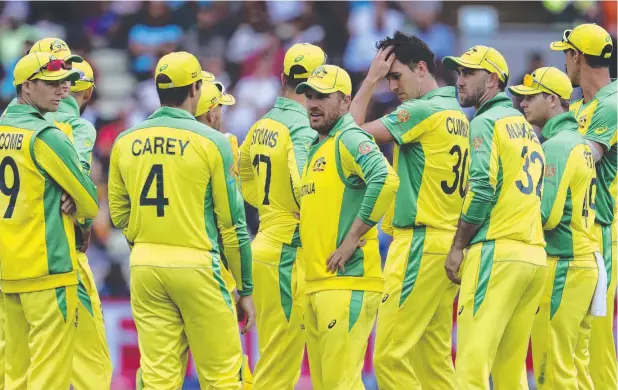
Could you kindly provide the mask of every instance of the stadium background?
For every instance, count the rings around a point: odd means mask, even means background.
[[[310,42],[320,46],[328,53],[328,62],[342,66],[350,72],[356,90],[373,58],[375,42],[399,29],[419,36],[427,42],[438,58],[458,54],[474,44],[494,46],[505,55],[511,74],[510,84],[519,82],[525,73],[544,65],[564,66],[563,54],[549,51],[548,42],[560,37],[564,29],[586,21],[598,23],[612,33],[616,49],[616,1],[491,2],[487,1],[432,2],[313,2],[309,1],[259,2],[166,1],[162,2],[119,1],[113,2],[0,2],[0,113],[14,96],[12,73],[15,63],[34,42],[43,37],[57,37],[65,40],[73,51],[88,60],[95,68],[96,90],[94,99],[83,115],[97,127],[98,136],[94,151],[92,177],[98,187],[101,208],[94,225],[88,256],[103,302],[109,346],[114,365],[113,389],[132,389],[139,358],[136,333],[128,301],[129,251],[121,232],[112,228],[107,207],[107,172],[111,147],[116,135],[146,118],[159,104],[153,80],[153,69],[159,57],[171,51],[188,50],[199,58],[204,68],[214,73],[237,99],[237,104],[224,112],[224,129],[237,135],[241,142],[254,121],[269,110],[280,91],[279,77],[285,50],[296,42]],[[372,99],[369,116],[376,119],[398,105],[383,83]],[[253,365],[258,358],[255,332],[242,339]],[[370,342],[364,372],[368,389],[376,389],[372,371]],[[454,76],[438,67],[437,77],[441,85],[454,85]],[[305,360],[298,389],[310,389],[308,365]],[[246,207],[251,234],[255,234],[258,224],[256,211]],[[194,372],[190,367],[185,385],[186,390],[199,388]],[[388,236],[381,235],[381,250],[384,258],[390,241]],[[614,49],[612,78],[616,77],[616,53]],[[387,146],[383,151],[390,159],[391,151]]]

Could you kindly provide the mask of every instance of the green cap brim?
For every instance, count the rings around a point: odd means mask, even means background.
[[[573,46],[566,42],[562,41],[555,41],[550,44],[550,48],[555,51],[562,51],[570,49],[576,50],[575,49]]]
[[[484,67],[478,64],[470,63],[464,61],[459,57],[448,56],[443,59],[443,64],[446,69],[451,70],[456,70],[458,65],[466,68],[475,69],[485,69]]]
[[[48,81],[56,81],[61,80],[66,81],[70,81],[72,82],[80,80],[80,75],[78,71],[74,70],[61,70],[63,71],[50,72],[46,72],[46,74],[41,73],[37,73],[32,79],[36,79]]]
[[[328,94],[333,93],[338,91],[338,89],[334,87],[329,86],[321,85],[317,83],[308,81],[299,84],[295,90],[296,94],[304,94],[307,88],[311,89],[322,94]]]
[[[65,58],[64,59],[65,62],[70,63],[81,63],[84,61],[82,57],[78,55],[70,55]]]
[[[511,86],[510,85],[509,90],[513,95],[518,96],[522,96],[535,95],[546,91],[544,91],[530,87],[527,87],[523,85],[517,85],[515,86]]]

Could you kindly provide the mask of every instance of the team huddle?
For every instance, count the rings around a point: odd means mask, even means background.
[[[159,59],[154,76],[161,107],[142,123],[119,134],[111,151],[108,186],[109,212],[114,226],[122,230],[131,249],[130,293],[141,358],[136,383],[139,389],[181,389],[190,351],[202,389],[292,390],[296,386],[306,346],[314,390],[364,390],[361,374],[370,334],[376,324],[374,364],[379,389],[490,389],[490,377],[495,389],[529,389],[525,361],[531,339],[536,387],[540,389],[618,389],[618,369],[613,331],[613,315],[618,267],[616,263],[618,167],[617,125],[618,85],[608,77],[613,44],[608,33],[596,24],[584,24],[566,32],[550,49],[565,52],[566,73],[548,66],[526,75],[521,85],[508,86],[510,72],[503,56],[494,48],[476,45],[458,57],[445,57],[443,66],[457,72],[457,87],[439,87],[435,78],[435,55],[421,39],[398,32],[377,43],[378,51],[359,90],[352,99],[352,82],[345,69],[329,64],[321,47],[296,43],[286,52],[281,80],[283,93],[272,109],[252,126],[241,146],[235,136],[221,132],[222,106],[235,104],[235,98],[188,52],[173,52]],[[57,38],[46,38],[36,43],[14,68],[17,96],[0,118],[0,362],[0,389],[110,389],[112,366],[106,342],[100,302],[86,256],[91,224],[98,211],[97,191],[88,174],[96,131],[81,115],[95,88],[92,67]],[[395,111],[370,123],[365,115],[377,84],[385,79],[402,104]],[[256,324],[260,356],[252,373],[242,349],[238,320],[244,320],[241,334]],[[244,201],[259,210],[259,232],[251,243],[245,219]],[[382,271],[377,225],[393,239]],[[452,362],[453,304],[458,294],[456,364]],[[394,143],[392,166],[377,145]],[[520,98],[524,114],[515,109],[506,89]],[[574,86],[582,86],[583,98],[570,102]],[[476,108],[470,122],[461,107]]]

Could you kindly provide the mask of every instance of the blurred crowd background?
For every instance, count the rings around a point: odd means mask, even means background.
[[[504,54],[509,65],[512,84],[520,82],[524,74],[541,66],[551,65],[563,68],[563,54],[549,51],[549,42],[560,38],[563,30],[584,22],[597,22],[613,35],[616,49],[616,1],[552,1],[516,2],[464,1],[450,2],[434,1],[426,2],[372,1],[338,2],[289,1],[283,2],[168,1],[154,2],[125,1],[75,2],[0,2],[0,113],[14,96],[12,74],[14,65],[35,41],[44,37],[57,37],[65,40],[73,51],[88,60],[95,69],[96,88],[94,100],[82,114],[95,125],[98,132],[94,153],[92,175],[98,187],[101,209],[94,225],[88,256],[102,297],[128,297],[128,247],[121,232],[112,227],[107,208],[107,171],[112,143],[119,133],[143,120],[160,106],[153,80],[154,67],[161,56],[172,51],[185,50],[197,56],[205,69],[215,74],[236,98],[237,104],[224,110],[223,127],[238,136],[240,143],[254,122],[271,108],[280,91],[280,75],[285,51],[294,43],[308,42],[321,46],[328,55],[328,62],[344,67],[351,75],[356,91],[375,54],[375,43],[398,29],[423,38],[439,58],[458,54],[474,44],[492,45]],[[384,83],[373,97],[368,118],[373,119],[393,110],[398,104]],[[440,85],[454,85],[455,75],[445,71],[439,65],[437,75]],[[258,227],[255,211],[247,207],[247,215],[250,232],[254,235]],[[385,236],[381,246],[384,255],[389,242]],[[611,77],[616,78],[616,68],[614,64]],[[387,146],[384,151],[388,157],[391,152]]]

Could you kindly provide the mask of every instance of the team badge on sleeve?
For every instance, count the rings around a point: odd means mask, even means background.
[[[476,137],[472,139],[472,147],[475,149],[473,150],[478,150],[483,144],[483,139],[480,137]]]
[[[556,169],[554,165],[553,164],[550,164],[546,165],[544,174],[546,178],[549,178],[554,176],[556,172]]]
[[[404,123],[408,121],[410,118],[410,113],[406,110],[399,110],[397,114],[397,119],[400,123]]]
[[[371,144],[368,142],[363,142],[360,144],[359,145],[357,150],[359,154],[364,155],[368,154],[372,149]]]

